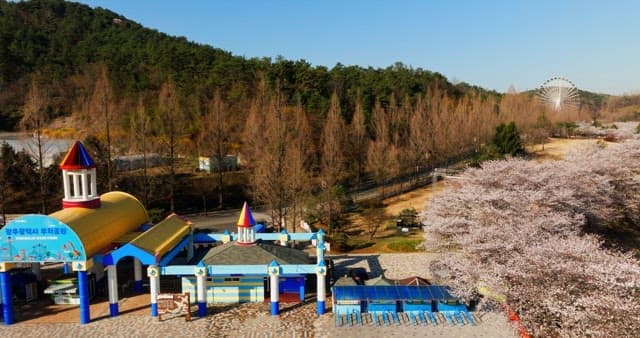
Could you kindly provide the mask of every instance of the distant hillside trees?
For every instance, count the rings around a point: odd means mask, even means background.
[[[315,66],[304,60],[287,60],[282,57],[247,59],[213,47],[190,42],[186,38],[170,36],[144,27],[108,10],[57,0],[10,2],[0,0],[0,45],[7,47],[0,49],[0,129],[15,130],[34,115],[34,103],[46,107],[44,124],[39,127],[44,136],[51,134],[49,122],[63,120],[71,127],[66,136],[87,140],[105,176],[99,183],[105,189],[129,189],[147,203],[158,204],[167,209],[175,210],[177,195],[192,193],[193,159],[199,155],[221,157],[232,151],[243,159],[242,178],[236,181],[247,186],[247,196],[277,211],[276,220],[299,213],[289,207],[302,203],[306,194],[319,195],[320,220],[328,226],[339,209],[338,194],[373,184],[383,184],[399,177],[407,179],[418,172],[445,165],[478,152],[492,143],[496,126],[514,121],[525,144],[544,141],[554,123],[567,120],[567,116],[544,110],[531,93],[503,95],[464,83],[452,84],[439,73],[398,63],[383,68],[337,65],[333,67]],[[164,173],[147,171],[118,175],[110,164],[115,156],[140,154],[145,157],[154,152],[167,159]],[[220,172],[206,184],[198,184],[200,197],[206,200],[207,191],[216,191],[216,207],[226,204],[228,176]],[[32,79],[37,77],[48,93],[34,102]]]

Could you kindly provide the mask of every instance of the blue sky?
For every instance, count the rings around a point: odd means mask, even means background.
[[[192,0],[188,1],[146,0],[82,0],[85,4],[107,8],[143,25],[174,36],[184,36],[189,40],[218,47],[244,57],[275,57],[279,55],[291,60],[303,59],[314,65],[333,67],[336,63],[383,68],[399,61],[408,66],[439,72],[451,80],[464,82],[503,92],[513,85],[518,90],[534,89],[551,76],[565,76],[582,89],[609,94],[639,93],[640,87],[640,0],[599,1],[591,0],[483,0],[398,0],[394,1],[366,0],[287,0]]]

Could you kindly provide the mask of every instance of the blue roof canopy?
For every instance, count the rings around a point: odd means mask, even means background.
[[[404,286],[400,285],[380,286],[366,286],[359,285],[355,286],[333,286],[333,295],[336,300],[341,300],[394,301],[420,301],[431,300],[448,302],[458,300],[451,295],[447,286],[430,285],[428,286]]]

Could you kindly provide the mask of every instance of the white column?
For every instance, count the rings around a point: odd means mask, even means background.
[[[133,259],[134,265],[134,289],[137,293],[142,291],[142,265],[139,259],[135,258]]]
[[[110,312],[112,317],[118,315],[118,291],[117,274],[117,270],[116,265],[108,265],[107,268],[107,278],[109,298]]]
[[[157,298],[157,294],[160,292],[159,275],[158,267],[154,265],[148,267],[148,273],[150,285],[150,295],[151,309],[151,313],[153,317],[158,317]]]
[[[66,170],[63,170],[63,179],[64,197],[65,199],[69,199],[70,198],[69,183],[69,179],[68,174]]]
[[[82,170],[81,180],[82,186],[82,195],[84,200],[87,200],[88,198],[88,189],[87,172],[86,170]]]
[[[279,275],[277,274],[271,274],[270,277],[270,297],[271,311],[271,315],[279,315]]]
[[[318,310],[319,314],[324,314],[324,308],[326,297],[326,290],[325,275],[323,274],[317,273],[317,292]],[[322,305],[322,308],[319,306]]]
[[[97,187],[97,183],[96,172],[95,168],[91,170],[91,188],[92,196],[98,196]]]
[[[205,286],[206,280],[206,276],[202,275],[203,276],[198,275],[200,276],[196,276],[196,280],[197,286],[196,284],[197,292],[197,302],[206,304],[207,301],[206,296],[206,290]]]
[[[77,198],[81,197],[79,189],[80,190],[81,188],[80,175],[76,174],[73,175],[74,181],[74,197],[78,197]]]

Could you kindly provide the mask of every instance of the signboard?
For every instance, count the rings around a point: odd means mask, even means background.
[[[158,320],[161,320],[161,315],[166,314],[170,314],[177,315],[186,314],[185,321],[191,321],[190,300],[190,296],[189,292],[187,292],[183,294],[178,294],[162,293],[157,295]]]
[[[0,262],[83,262],[87,260],[81,241],[73,230],[67,225],[54,218],[43,215],[26,215],[13,220],[0,230]]]

